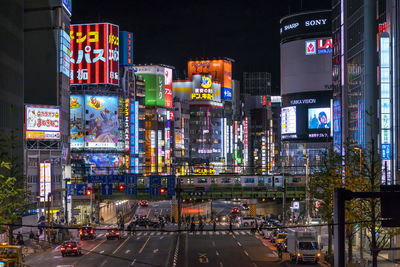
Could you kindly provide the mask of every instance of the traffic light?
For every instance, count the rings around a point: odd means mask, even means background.
[[[125,187],[125,185],[121,184],[120,186],[119,184],[119,189],[120,191],[124,191]]]
[[[91,196],[92,192],[92,189],[90,188],[88,188],[86,192],[87,197],[88,196]]]

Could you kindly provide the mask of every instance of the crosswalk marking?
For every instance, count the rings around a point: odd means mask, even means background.
[[[159,232],[157,232],[158,237],[160,235],[162,234]]]
[[[156,233],[152,232],[151,233],[150,235],[154,235]]]
[[[142,235],[142,232],[138,232],[137,236],[138,234],[138,236]]]
[[[173,235],[175,233],[171,232],[170,231],[170,235]]]

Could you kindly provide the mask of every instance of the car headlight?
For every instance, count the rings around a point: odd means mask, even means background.
[[[298,252],[297,257],[301,257],[301,254],[299,253]]]

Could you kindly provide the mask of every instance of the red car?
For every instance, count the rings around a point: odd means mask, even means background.
[[[144,200],[140,201],[139,200],[139,205],[145,207],[149,206],[148,205],[148,201]]]
[[[61,245],[60,250],[63,258],[64,257],[67,255],[71,255],[72,254],[77,256],[82,254],[81,250],[79,246],[78,242],[74,241],[66,241]]]
[[[236,214],[240,214],[240,212],[239,208],[236,207],[231,210],[231,214],[236,215]]]

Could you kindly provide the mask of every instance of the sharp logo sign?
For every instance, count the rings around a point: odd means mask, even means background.
[[[332,52],[332,39],[330,38],[328,39],[309,40],[305,42],[305,51],[306,55],[325,54],[333,53]]]

